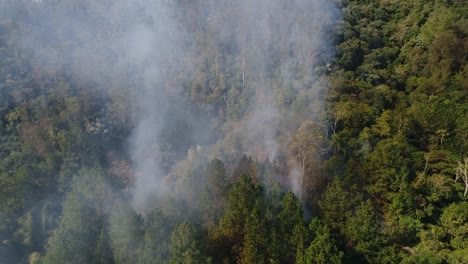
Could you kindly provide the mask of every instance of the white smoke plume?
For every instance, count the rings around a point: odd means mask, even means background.
[[[186,50],[183,46],[185,42],[186,34],[183,28],[177,22],[178,16],[175,2],[162,0],[156,1],[139,0],[129,1],[65,1],[43,0],[23,3],[27,12],[21,42],[24,48],[34,51],[37,68],[44,75],[51,74],[69,76],[77,83],[84,86],[96,86],[105,90],[112,89],[116,86],[122,86],[130,96],[127,100],[134,124],[133,132],[129,139],[128,149],[136,176],[133,188],[133,204],[135,209],[141,212],[149,208],[148,202],[162,191],[161,184],[164,173],[161,167],[159,151],[160,139],[168,114],[171,97],[177,97],[177,84],[174,80]]]
[[[281,134],[289,134],[296,129],[304,119],[318,120],[323,109],[322,96],[324,85],[318,82],[316,68],[329,62],[334,50],[332,43],[331,29],[336,26],[339,19],[339,13],[332,1],[318,0],[295,0],[291,1],[269,0],[252,1],[248,0],[239,0],[235,1],[217,1],[206,6],[210,21],[222,19],[224,23],[214,23],[209,29],[215,32],[218,39],[211,40],[213,46],[223,46],[223,38],[235,41],[237,64],[232,70],[239,72],[240,79],[238,84],[244,93],[251,96],[245,115],[232,131],[239,134],[243,152],[256,158],[274,160],[280,152],[285,152],[284,143],[278,141]],[[233,126],[229,126],[229,134]]]
[[[136,176],[133,188],[133,207],[140,212],[150,209],[158,198],[164,195],[164,172],[161,155],[163,131],[174,113],[173,98],[185,102],[185,96],[181,94],[183,83],[189,83],[193,80],[179,80],[180,75],[192,77],[204,70],[197,64],[190,64],[201,47],[208,47],[220,69],[238,78],[231,84],[233,92],[225,92],[226,104],[224,111],[228,111],[228,103],[242,110],[235,125],[229,124],[221,136],[220,144],[225,144],[224,138],[239,140],[240,151],[256,158],[274,160],[279,154],[286,152],[287,139],[280,139],[282,135],[290,136],[305,118],[318,119],[322,108],[320,95],[324,87],[316,82],[315,67],[324,64],[333,52],[328,31],[336,24],[338,12],[330,0],[219,0],[179,1],[159,0],[135,0],[131,1],[117,0],[84,1],[32,0],[23,2],[28,13],[23,32],[22,41],[24,47],[34,50],[37,68],[45,74],[60,72],[72,76],[76,83],[110,89],[114,86],[123,86],[128,92],[134,128],[128,142],[128,149]],[[241,108],[234,91],[239,91],[248,100]],[[185,117],[191,125],[203,124],[193,115]],[[190,132],[193,141],[208,133]],[[57,5],[65,5],[61,12],[56,12]],[[219,58],[218,53],[225,54],[225,58]],[[178,113],[191,112],[185,108]],[[195,35],[201,32],[205,38]],[[291,106],[288,100],[297,104]]]

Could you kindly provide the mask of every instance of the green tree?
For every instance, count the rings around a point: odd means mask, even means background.
[[[330,231],[327,225],[322,224],[317,218],[313,218],[310,224],[309,223],[309,228],[311,231],[313,239],[312,241],[305,251],[304,258],[302,263],[332,263],[337,264],[342,263],[341,259],[343,256],[343,252],[339,251],[338,250],[334,240],[330,235]]]
[[[383,229],[382,225],[383,221],[381,217],[372,204],[370,200],[363,202],[357,207],[354,215],[346,221],[346,236],[349,245],[351,245],[356,251],[364,256],[365,260],[369,262],[369,263],[382,262],[381,257],[381,252],[384,252],[384,249],[387,244],[387,238],[382,234]]]
[[[462,201],[464,202],[450,204],[449,206],[445,208],[440,218],[441,225],[444,227],[449,239],[451,247],[457,250],[464,250],[464,252],[468,252],[468,201]]]
[[[283,199],[281,206],[281,210],[278,216],[280,233],[279,233],[282,240],[281,243],[281,256],[285,261],[293,259],[298,249],[298,244],[297,238],[295,238],[294,230],[305,224],[302,209],[302,204],[296,196],[291,192],[287,192]]]
[[[132,263],[139,259],[142,254],[142,241],[144,241],[144,233],[141,227],[143,225],[142,221],[129,206],[122,202],[118,202],[113,207],[109,218],[110,226],[109,237],[115,263]]]
[[[93,262],[96,243],[100,235],[104,222],[103,218],[106,211],[107,203],[112,196],[112,192],[109,187],[107,181],[103,172],[98,170],[83,170],[74,177],[71,191],[66,194],[63,204],[63,213],[58,228],[53,231],[53,235],[48,239],[47,251],[43,261],[46,263],[58,263],[63,262],[74,263]]]
[[[220,254],[213,259],[214,262],[222,261],[227,258],[231,259],[231,261],[235,261],[241,252],[246,232],[246,219],[251,215],[253,208],[262,208],[264,205],[262,190],[259,185],[253,182],[251,178],[244,174],[240,178],[237,182],[234,183],[228,193],[226,206],[222,217],[217,227],[211,230],[210,239],[212,244],[211,251],[219,252],[217,253]]]
[[[268,227],[266,221],[262,216],[260,211],[258,208],[254,208],[246,219],[245,222],[245,233],[243,241],[242,249],[240,253],[238,263],[246,264],[251,263],[266,263],[268,259],[268,242],[269,238],[268,233]]]
[[[108,233],[105,228],[102,228],[100,233],[98,237],[96,239],[94,252],[93,257],[93,263],[100,264],[110,264],[114,263],[114,261],[112,251],[110,247]]]
[[[320,210],[320,214],[324,222],[330,227],[333,237],[339,241],[340,235],[344,235],[346,232],[346,223],[353,215],[354,208],[358,206],[362,200],[362,194],[348,190],[344,184],[343,180],[338,177],[336,177],[329,185],[323,196],[318,202]]]
[[[93,263],[94,243],[99,235],[99,228],[102,224],[95,209],[89,206],[89,201],[85,199],[81,193],[73,191],[66,196],[63,205],[63,215],[61,219],[59,227],[55,230],[48,242],[47,252],[43,260],[44,263]]]
[[[136,226],[134,227],[142,229],[144,241],[140,241],[141,252],[138,256],[140,263],[165,262],[169,257],[170,251],[169,247],[171,236],[171,232],[175,226],[171,221],[177,219],[175,215],[173,219],[166,216],[161,209],[155,209],[145,215],[145,221],[142,226]]]
[[[202,194],[202,200],[200,206],[202,211],[202,215],[205,223],[213,223],[220,220],[219,219],[221,216],[224,205],[225,207],[226,193],[228,188],[228,184],[226,176],[226,170],[221,160],[215,159],[208,163],[206,170],[207,183],[204,190]]]
[[[412,175],[412,155],[413,149],[410,145],[406,143],[404,138],[398,136],[393,138],[380,141],[366,160],[367,172],[366,178],[368,182],[368,186],[367,187],[370,193],[379,197],[387,201],[391,200],[392,198],[404,185],[409,183],[414,175]]]
[[[192,225],[185,221],[185,222],[178,224],[172,232],[169,246],[170,256],[169,263],[171,264],[210,263],[209,259],[205,256],[203,250],[202,246],[202,242],[196,232],[196,231]]]

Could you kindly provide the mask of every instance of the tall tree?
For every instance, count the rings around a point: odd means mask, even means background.
[[[300,170],[300,180],[297,182],[300,188],[299,193],[299,199],[302,200],[304,195],[318,190],[323,183],[321,167],[321,162],[326,150],[326,139],[322,130],[317,124],[309,120],[303,122],[299,129],[298,129],[289,146],[289,149],[299,164]]]
[[[170,255],[169,264],[187,264],[194,263],[192,264],[203,263],[210,263],[210,259],[205,256],[203,251],[202,244],[203,243],[200,239],[200,237],[196,234],[196,230],[189,223],[185,221],[185,222],[178,224],[172,232],[169,245]]]

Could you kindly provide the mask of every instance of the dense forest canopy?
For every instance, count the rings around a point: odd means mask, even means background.
[[[7,263],[405,263],[468,263],[468,4],[463,0],[288,0],[201,0],[149,1],[99,0],[0,0],[0,264]]]

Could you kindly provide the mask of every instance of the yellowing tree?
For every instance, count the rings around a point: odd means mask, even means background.
[[[289,150],[299,164],[301,172],[300,179],[300,188],[299,199],[302,199],[303,192],[308,192],[317,188],[321,183],[321,161],[326,149],[326,139],[322,130],[317,124],[310,120],[306,120],[301,125],[289,146]]]

